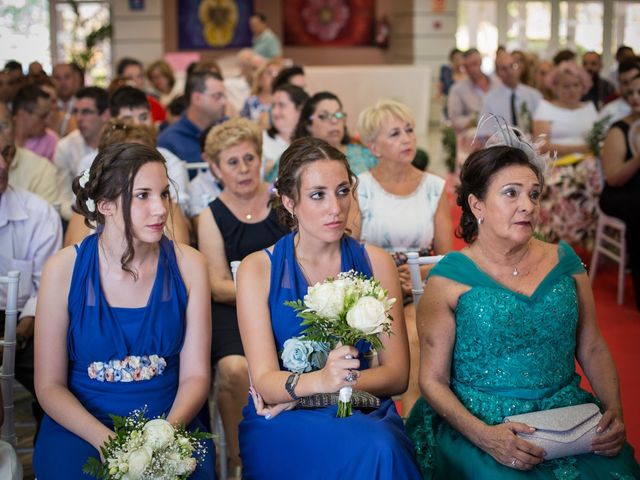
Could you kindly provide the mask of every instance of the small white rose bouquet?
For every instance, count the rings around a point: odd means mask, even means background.
[[[186,479],[195,471],[198,462],[202,461],[208,450],[202,441],[213,437],[210,433],[196,431],[188,432],[182,427],[175,427],[162,418],[147,420],[145,416],[146,408],[132,412],[128,417],[111,416],[114,423],[115,437],[109,439],[101,449],[104,463],[93,457],[89,458],[83,469],[84,473],[100,479],[117,480]]]
[[[388,292],[380,286],[378,281],[351,270],[339,274],[337,278],[330,278],[321,283],[310,286],[304,299],[285,303],[295,309],[302,320],[301,325],[306,326],[301,336],[290,339],[285,342],[282,354],[283,366],[293,372],[301,373],[324,367],[329,350],[339,345],[354,345],[361,340],[370,344],[373,350],[379,350],[383,348],[379,335],[384,333],[390,335],[392,318],[389,312],[395,302],[395,298],[388,298]],[[341,418],[350,416],[352,412],[352,387],[348,386],[340,388],[337,416]]]

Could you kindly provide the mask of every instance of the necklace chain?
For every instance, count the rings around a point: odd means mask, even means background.
[[[521,257],[512,267],[511,276],[513,277],[517,277],[521,275],[522,273],[518,268],[522,261],[527,257],[530,250],[530,244],[528,241],[527,246],[525,251]],[[478,244],[478,246],[481,252],[486,259],[486,255],[484,251],[484,250],[480,244]]]

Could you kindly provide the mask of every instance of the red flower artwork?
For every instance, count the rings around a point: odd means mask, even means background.
[[[295,46],[364,46],[372,44],[374,27],[374,0],[289,0],[283,2],[284,36],[285,44]]]

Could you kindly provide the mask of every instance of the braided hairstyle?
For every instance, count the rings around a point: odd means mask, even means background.
[[[155,149],[145,145],[134,143],[115,143],[100,150],[89,171],[89,180],[81,187],[81,175],[77,176],[73,181],[72,187],[76,197],[75,203],[72,207],[75,212],[85,217],[85,223],[90,229],[105,224],[105,216],[99,211],[98,204],[102,201],[112,201],[121,200],[121,206],[124,223],[124,233],[127,246],[121,258],[122,269],[130,273],[137,279],[137,274],[128,266],[135,254],[133,243],[133,228],[131,220],[131,207],[133,187],[135,178],[142,165],[151,162],[157,162],[163,164],[166,173],[166,163],[161,154]],[[93,209],[88,205],[93,203]]]
[[[292,229],[296,227],[296,220],[288,210],[283,205],[281,199],[283,195],[292,199],[295,203],[299,202],[302,172],[309,165],[317,161],[328,160],[341,162],[346,170],[353,190],[354,198],[357,185],[357,177],[352,171],[345,155],[325,141],[312,137],[304,137],[293,141],[280,158],[278,175],[275,185],[279,197],[275,203],[280,223]]]
[[[456,204],[462,208],[462,213],[459,225],[456,230],[455,235],[470,245],[478,236],[478,222],[470,207],[468,199],[471,194],[480,200],[484,200],[489,186],[493,177],[501,170],[509,166],[517,165],[528,166],[534,173],[542,187],[544,183],[544,178],[538,166],[530,161],[526,153],[522,149],[506,146],[492,146],[472,153],[465,162],[460,173],[460,183],[456,189],[457,197]]]

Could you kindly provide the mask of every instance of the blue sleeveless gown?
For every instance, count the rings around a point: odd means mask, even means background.
[[[559,262],[543,280],[530,297],[508,289],[479,269],[470,258],[459,252],[449,253],[430,273],[472,287],[459,298],[455,313],[456,332],[451,371],[451,387],[456,396],[471,413],[489,425],[501,424],[506,416],[598,401],[593,396],[579,387],[580,377],[575,370],[576,331],[579,309],[574,274],[585,272],[581,261],[566,242],[559,242]],[[588,454],[547,461],[528,472],[519,471],[502,465],[471,443],[434,412],[422,397],[412,410],[406,427],[416,447],[417,457],[425,479],[501,479],[542,480],[611,479],[628,480],[640,478],[640,469],[634,459],[632,448],[627,444],[616,458]]]
[[[244,418],[239,427],[240,448],[243,465],[243,479],[273,479],[298,478],[323,480],[340,478],[357,479],[419,479],[419,471],[415,460],[413,448],[392,400],[383,398],[379,409],[367,414],[356,409],[350,418],[336,418],[336,406],[314,409],[296,409],[282,413],[270,420],[257,415],[251,397],[244,411]],[[281,351],[286,340],[301,333],[300,320],[292,308],[284,305],[284,301],[300,299],[306,294],[308,286],[294,256],[293,232],[276,242],[271,258],[271,278],[269,300],[273,332],[277,348]],[[341,271],[355,270],[371,276],[372,270],[364,247],[345,235],[341,243]],[[361,361],[361,368],[366,368],[366,362]],[[365,347],[361,345],[360,350],[364,353]]]
[[[156,278],[146,307],[138,308],[110,307],[103,294],[100,282],[98,247],[98,234],[86,238],[78,248],[68,299],[69,323],[67,339],[69,359],[68,376],[68,388],[88,411],[109,428],[113,427],[109,414],[127,416],[131,411],[147,406],[147,417],[153,418],[169,412],[177,392],[179,376],[179,356],[185,336],[185,315],[187,304],[187,292],[178,267],[172,242],[165,237],[161,239]],[[92,445],[70,432],[46,415],[37,438],[33,462],[38,480],[92,478],[82,473],[82,468],[89,457],[100,457]],[[125,359],[128,355],[139,356],[159,355],[167,361],[163,373],[147,380],[131,381],[101,381],[88,375],[88,366],[93,362]],[[191,478],[214,479],[215,454],[213,443],[207,441],[207,457]],[[204,429],[196,420],[188,427]]]

